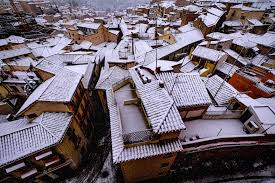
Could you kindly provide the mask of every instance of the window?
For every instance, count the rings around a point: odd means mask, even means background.
[[[247,121],[252,115],[250,111],[248,110],[246,110],[242,116],[241,115],[240,121],[243,122]]]
[[[251,130],[253,128],[253,124],[250,122],[249,121],[248,126]]]
[[[162,163],[161,166],[161,168],[165,168],[169,166],[169,163]]]
[[[234,107],[231,109],[236,110],[240,107],[240,104],[236,102],[233,106]]]

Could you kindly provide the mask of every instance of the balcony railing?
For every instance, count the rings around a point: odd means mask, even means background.
[[[222,111],[216,110],[218,111],[208,111],[203,115],[203,119],[221,119],[240,118],[242,113],[242,111],[240,110],[220,110]]]
[[[134,132],[126,134],[123,134],[123,138],[124,144],[130,144],[146,142],[156,139],[156,137],[153,132],[152,129],[147,129],[149,130]]]

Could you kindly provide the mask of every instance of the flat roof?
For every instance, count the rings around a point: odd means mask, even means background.
[[[267,106],[253,106],[253,109],[257,115],[257,116],[263,125],[264,124],[275,124],[275,113],[272,109],[271,107]]]
[[[238,119],[200,119],[196,120],[188,121],[185,122],[186,130],[181,133],[185,134],[187,138],[190,138],[195,136],[199,136],[200,139],[205,138],[217,137],[218,136],[246,135],[246,134],[243,130],[243,123]],[[179,136],[182,137],[182,134]]]
[[[135,132],[144,131],[148,129],[146,125],[147,122],[145,117],[138,105],[132,104],[128,105],[124,105],[124,101],[137,98],[137,97],[134,91],[130,89],[130,84],[127,84],[114,92],[115,98],[116,101],[119,108],[120,115],[122,126],[123,133],[126,134]]]

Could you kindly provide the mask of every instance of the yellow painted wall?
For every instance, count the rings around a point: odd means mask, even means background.
[[[0,98],[3,97],[3,98],[8,96],[9,94],[9,93],[6,89],[6,88],[0,85]]]
[[[88,141],[84,136],[82,132],[76,122],[74,118],[71,123],[71,128],[75,129],[75,134],[79,137],[81,137],[81,142],[79,147],[77,149],[74,145],[69,139],[70,138],[66,135],[63,140],[56,148],[57,151],[65,157],[65,159],[72,159],[76,167],[81,163],[81,155],[82,157],[81,150],[83,148],[87,148],[86,146]]]
[[[264,15],[264,11],[242,11],[241,9],[231,8],[229,11],[229,12],[226,19],[229,20],[239,20],[241,16],[244,16],[249,19],[256,19],[260,20],[263,16]]]
[[[177,43],[176,42],[175,37],[171,34],[169,34],[171,33],[160,36],[159,37],[160,40],[164,40],[170,43],[171,44]]]
[[[151,157],[144,159],[134,160],[121,163],[121,168],[124,178],[125,182],[135,182],[152,179],[167,175],[169,172],[171,165],[173,164],[176,157],[176,153],[172,153],[170,157],[166,157],[163,155]],[[166,167],[161,167],[162,163],[168,163],[170,164]]]
[[[85,40],[88,41],[89,41],[96,45],[103,43],[108,41],[108,38],[113,39],[113,37],[108,35],[109,34],[107,28],[102,25],[98,28],[97,33],[90,35],[83,35],[79,34],[78,30],[74,30],[70,29],[67,30],[67,36],[68,36],[72,39],[78,44]]]
[[[63,103],[51,102],[43,102],[37,101],[39,102],[34,103],[29,109],[22,113],[25,115],[34,114],[34,113],[38,116],[44,112],[73,112],[69,109],[68,104]]]
[[[179,137],[180,131],[176,132],[165,133],[161,135],[159,140],[171,139],[175,139]]]

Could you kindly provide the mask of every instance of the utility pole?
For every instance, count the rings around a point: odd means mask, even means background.
[[[158,58],[157,54],[158,42],[157,43],[158,39],[157,26],[158,12],[158,11],[157,9],[156,15],[155,22],[156,20],[155,25],[155,33],[156,47],[156,66],[155,70],[157,71],[157,68],[158,64],[157,63],[158,59],[157,56]]]
[[[131,33],[132,41],[132,53],[134,56],[134,39],[133,32]]]

